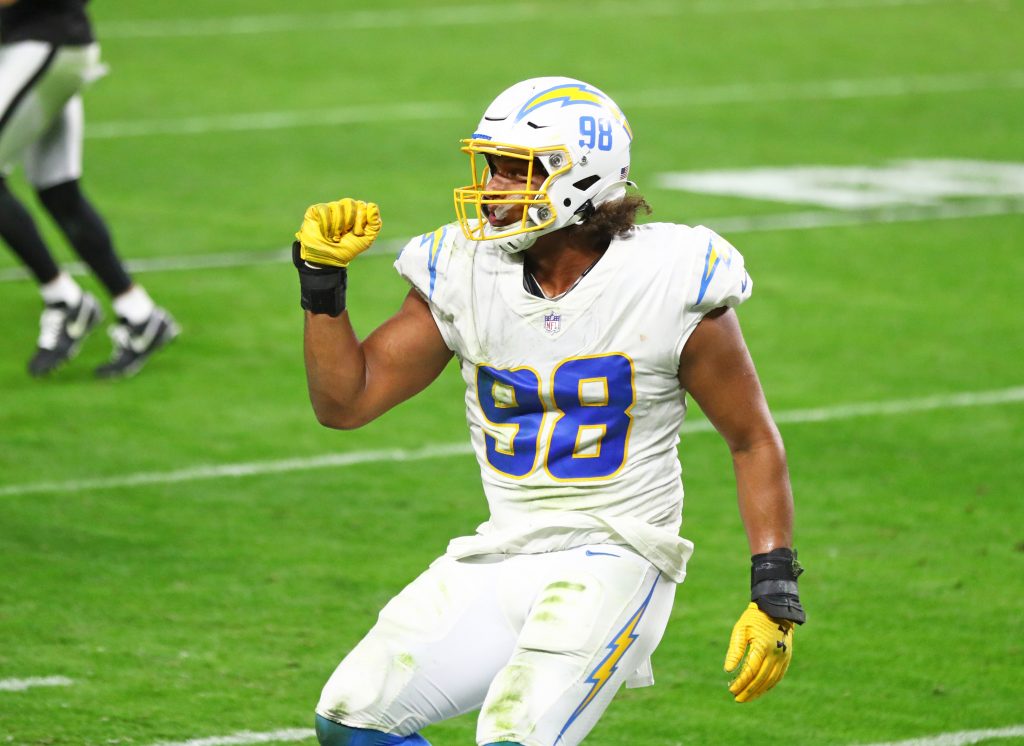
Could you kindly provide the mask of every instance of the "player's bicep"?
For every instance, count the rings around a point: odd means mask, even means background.
[[[371,419],[423,390],[438,377],[452,357],[452,352],[447,346],[438,328],[427,303],[415,290],[410,290],[398,312],[379,327],[363,342],[363,349],[366,361],[366,383],[364,402]]]
[[[689,392],[713,425],[722,435],[732,450],[742,449],[765,437],[772,438],[776,433],[754,365],[743,337],[735,310],[720,308],[706,314],[687,341],[680,358],[679,380],[682,387]]]

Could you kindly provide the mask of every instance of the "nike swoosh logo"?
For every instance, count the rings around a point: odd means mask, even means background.
[[[68,335],[74,339],[81,337],[87,329],[91,314],[91,308],[88,303],[83,301],[80,305],[79,314],[73,321],[68,324],[67,329]]]
[[[606,556],[619,557],[620,555],[608,552],[598,552],[592,551],[588,549],[586,552],[586,556],[599,556],[597,555]]]
[[[129,342],[133,351],[141,354],[152,344],[157,335],[160,330],[162,318],[156,313],[154,313],[146,327],[138,337],[134,338],[130,338]]]

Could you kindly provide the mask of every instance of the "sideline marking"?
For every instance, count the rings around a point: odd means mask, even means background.
[[[22,679],[0,679],[0,691],[23,691],[35,687],[46,687],[69,686],[75,683],[71,679],[61,676],[51,676],[47,677],[33,677]]]
[[[145,472],[109,477],[49,482],[37,482],[0,486],[0,497],[55,492],[71,493],[95,489],[107,489],[155,484],[167,484],[232,477],[243,477],[384,462],[409,462],[473,454],[470,442],[458,442],[417,449],[388,449],[332,454],[310,457],[195,467],[164,472]],[[774,413],[775,422],[783,424],[804,424],[877,415],[897,415],[941,409],[962,408],[1024,402],[1024,386],[1003,389],[893,400],[781,411]],[[681,433],[700,433],[713,432],[713,427],[705,419],[691,423],[684,423]]]
[[[618,97],[618,102],[626,109],[655,108],[684,108],[700,106],[804,100],[837,100],[1024,88],[1024,70],[1016,69],[993,72],[978,72],[857,79],[744,83],[635,92]],[[257,131],[345,124],[438,119],[466,119],[479,117],[479,106],[455,102],[411,102],[400,104],[369,104],[311,111],[274,111],[198,117],[122,120],[91,122],[86,128],[85,139],[111,139],[160,135],[191,135],[222,132]]]
[[[723,234],[814,229],[832,227],[845,227],[1010,215],[1024,213],[1024,199],[1007,198],[930,206],[910,206],[858,211],[805,211],[749,216],[695,219],[688,224],[708,226]],[[256,252],[246,251],[211,254],[144,258],[125,260],[126,269],[132,274],[155,271],[185,271],[209,268],[233,268],[285,263],[291,260],[291,248],[283,248]],[[395,256],[405,243],[404,239],[377,241],[363,256]],[[0,270],[0,283],[28,280],[32,276],[22,267],[12,267]],[[83,262],[69,262],[60,266],[74,276],[87,276],[91,272]]]
[[[1024,736],[1024,724],[997,729],[988,729],[939,734],[935,736],[891,742],[873,744],[869,746],[966,746],[990,739],[1003,739]]]
[[[175,742],[159,742],[151,746],[245,746],[249,744],[300,741],[315,738],[315,731],[309,728],[297,729],[293,728],[266,732],[259,732],[243,731],[228,735],[193,739]]]
[[[448,6],[428,9],[384,10],[345,13],[253,15],[213,18],[114,20],[97,23],[100,39],[141,39],[275,33],[343,30],[348,31],[359,30],[487,25],[494,23],[488,6]],[[735,0],[731,2],[700,2],[688,4],[660,2],[637,3],[601,2],[586,6],[588,17],[656,16],[703,15],[750,12],[826,11],[950,4],[957,4],[957,0],[783,0]],[[502,5],[502,21],[509,22],[539,19],[551,13],[552,7],[537,2]],[[569,3],[553,9],[572,10],[574,4]],[[577,4],[575,9],[582,10],[584,6]],[[971,0],[976,6],[980,0]]]

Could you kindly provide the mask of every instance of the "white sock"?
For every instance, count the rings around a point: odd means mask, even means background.
[[[40,286],[40,292],[45,304],[53,304],[62,302],[73,308],[78,306],[82,300],[83,290],[73,278],[65,272],[60,272],[54,280]]]
[[[137,325],[147,320],[153,312],[155,305],[145,289],[138,285],[132,285],[126,292],[114,298],[112,304],[115,312],[118,316],[126,319],[131,325]]]

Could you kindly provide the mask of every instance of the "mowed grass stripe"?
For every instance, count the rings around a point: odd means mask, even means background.
[[[997,72],[966,72],[930,75],[912,75],[875,78],[726,84],[715,86],[689,87],[633,92],[617,97],[624,110],[648,108],[686,108],[735,104],[847,99],[964,93],[974,91],[1024,88],[1024,70],[1015,69]],[[479,115],[479,104],[445,101],[426,101],[397,104],[369,104],[311,111],[277,111],[163,119],[91,122],[86,132],[86,139],[111,139],[158,136],[183,136],[227,132],[274,130],[364,123],[471,118]]]
[[[409,462],[472,454],[472,447],[468,441],[431,446],[419,449],[387,449],[323,455],[312,457],[205,466],[162,472],[145,472],[102,478],[16,484],[0,487],[0,497],[45,493],[73,493],[96,489],[106,489],[186,482],[233,477],[243,477],[341,467],[370,463]],[[955,409],[1024,402],[1024,386],[996,390],[842,405],[830,407],[787,410],[774,413],[776,422],[784,424],[815,423],[872,416],[890,416],[946,409]],[[682,433],[698,433],[713,432],[713,427],[706,421],[701,420],[683,425]]]
[[[99,25],[101,39],[142,39],[242,35],[339,30],[350,31],[392,30],[398,28],[422,29],[432,27],[487,26],[494,24],[493,8],[486,6],[448,6],[425,9],[398,9],[355,12],[251,15],[216,18],[187,18],[104,22]],[[585,10],[588,18],[643,17],[872,9],[954,4],[963,0],[746,0],[731,2],[674,3],[670,2],[569,4],[514,3],[501,6],[502,22],[527,21],[550,17],[552,12]],[[977,5],[984,0],[972,0]]]

